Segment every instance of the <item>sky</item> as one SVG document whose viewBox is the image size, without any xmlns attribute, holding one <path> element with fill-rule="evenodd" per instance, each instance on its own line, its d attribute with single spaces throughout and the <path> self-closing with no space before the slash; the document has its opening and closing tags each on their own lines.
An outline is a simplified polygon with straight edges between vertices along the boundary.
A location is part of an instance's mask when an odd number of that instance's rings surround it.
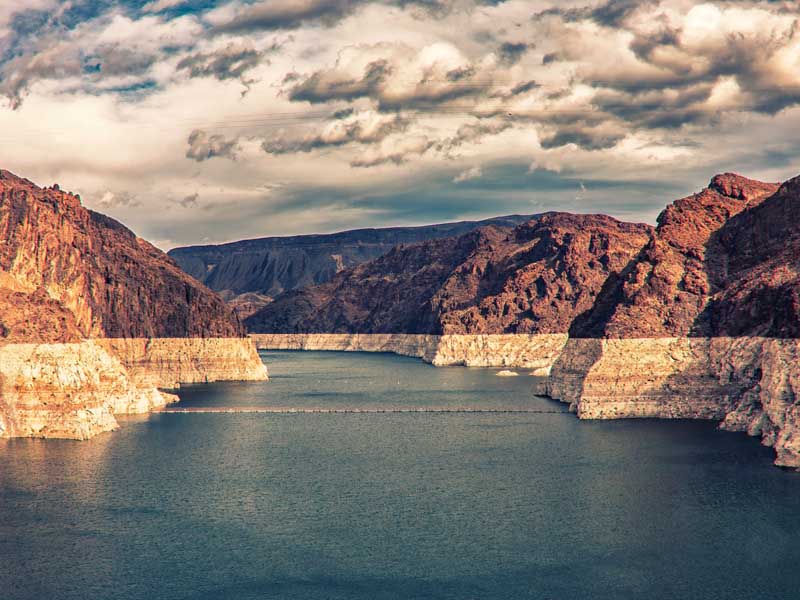
<svg viewBox="0 0 800 600">
<path fill-rule="evenodd" d="M 84 205 L 113 216 L 163 249 L 264 236 L 336 231 L 351 228 L 418 224 L 553 210 L 610 214 L 620 219 L 653 222 L 665 203 L 703 188 L 715 173 L 728 171 L 775 182 L 800 174 L 800 4 L 793 1 L 577 0 L 1 0 L 0 17 L 0 166 L 45 186 L 54 183 L 81 195 Z"/>
</svg>

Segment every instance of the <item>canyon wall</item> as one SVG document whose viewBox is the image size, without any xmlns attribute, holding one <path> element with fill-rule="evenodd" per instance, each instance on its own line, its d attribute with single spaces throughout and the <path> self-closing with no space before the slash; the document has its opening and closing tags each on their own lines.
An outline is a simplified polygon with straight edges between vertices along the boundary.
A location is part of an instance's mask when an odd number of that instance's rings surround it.
<svg viewBox="0 0 800 600">
<path fill-rule="evenodd" d="M 591 310 L 577 318 L 570 328 L 570 339 L 554 365 L 546 389 L 549 396 L 567 402 L 581 418 L 699 418 L 719 420 L 723 428 L 761 436 L 764 443 L 775 448 L 777 465 L 800 467 L 797 385 L 800 368 L 797 363 L 800 332 L 800 227 L 800 180 L 796 178 L 781 185 L 761 183 L 731 174 L 715 176 L 706 190 L 670 204 L 660 215 L 654 237 L 616 279 L 605 286 Z"/>
<path fill-rule="evenodd" d="M 543 373 L 547 371 L 559 355 L 567 339 L 566 334 L 496 334 L 462 335 L 394 334 L 251 334 L 251 338 L 259 349 L 272 350 L 308 350 L 386 352 L 416 357 L 437 366 L 460 365 L 478 367 L 513 367 L 533 369 Z"/>
<path fill-rule="evenodd" d="M 657 228 L 619 222 L 600 215 L 547 214 L 513 229 L 486 228 L 449 241 L 436 241 L 394 250 L 382 258 L 337 275 L 330 283 L 285 295 L 246 321 L 252 331 L 294 335 L 255 336 L 263 347 L 387 351 L 418 356 L 431 363 L 530 367 L 537 374 L 551 374 L 544 382 L 537 380 L 535 390 L 568 403 L 580 418 L 685 418 L 718 420 L 723 428 L 757 435 L 774 448 L 778 465 L 800 467 L 800 404 L 797 400 L 800 310 L 800 177 L 781 184 L 759 182 L 729 173 L 714 176 L 706 189 L 671 203 L 659 214 Z"/>
<path fill-rule="evenodd" d="M 106 338 L 94 340 L 96 344 L 104 348 L 121 362 L 133 382 L 138 385 L 172 389 L 177 388 L 182 383 L 202 383 L 214 381 L 255 381 L 267 379 L 267 370 L 257 353 L 254 343 L 246 338 Z"/>
<path fill-rule="evenodd" d="M 54 186 L 44 188 L 0 169 L 0 437 L 33 436 L 84 439 L 116 427 L 114 414 L 144 412 L 177 399 L 159 388 L 175 388 L 181 383 L 234 379 L 263 380 L 268 375 L 251 341 L 244 337 L 241 323 L 220 297 L 181 271 L 166 255 L 115 220 L 84 208 L 79 197 Z"/>
<path fill-rule="evenodd" d="M 719 420 L 721 428 L 761 437 L 764 444 L 775 448 L 777 466 L 800 467 L 800 408 L 796 402 L 800 388 L 800 340 L 757 337 L 729 337 L 707 338 L 674 337 L 670 338 L 609 339 L 570 339 L 554 364 L 546 384 L 546 395 L 569 404 L 571 409 L 584 419 L 646 418 L 682 418 Z"/>
<path fill-rule="evenodd" d="M 99 345 L 91 341 L 48 344 L 26 343 L 0 345 L 0 437 L 48 437 L 86 439 L 98 433 L 115 429 L 118 425 L 113 414 L 146 412 L 176 400 L 174 396 L 163 393 L 152 387 L 134 383 L 121 363 Z"/>
</svg>

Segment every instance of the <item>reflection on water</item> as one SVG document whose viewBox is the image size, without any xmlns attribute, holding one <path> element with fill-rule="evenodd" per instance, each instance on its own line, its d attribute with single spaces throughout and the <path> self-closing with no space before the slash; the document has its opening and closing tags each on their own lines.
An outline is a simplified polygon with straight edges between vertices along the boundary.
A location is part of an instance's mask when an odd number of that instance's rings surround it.
<svg viewBox="0 0 800 600">
<path fill-rule="evenodd" d="M 771 467 L 771 451 L 745 436 L 716 431 L 710 423 L 638 421 L 580 422 L 570 414 L 162 414 L 122 419 L 122 430 L 87 441 L 0 440 L 0 598 L 412 599 L 605 598 L 794 598 L 799 587 L 800 475 Z M 458 368 L 436 369 L 415 360 L 385 355 L 322 353 L 268 353 L 272 382 L 192 386 L 181 391 L 182 406 L 367 407 L 564 408 L 545 399 L 529 396 L 529 377 L 499 378 L 492 371 Z"/>
</svg>

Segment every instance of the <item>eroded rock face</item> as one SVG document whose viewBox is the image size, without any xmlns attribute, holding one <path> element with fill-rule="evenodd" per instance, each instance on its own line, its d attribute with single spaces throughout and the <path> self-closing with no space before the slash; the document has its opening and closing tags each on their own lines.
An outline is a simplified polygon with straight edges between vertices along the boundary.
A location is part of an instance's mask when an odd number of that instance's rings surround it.
<svg viewBox="0 0 800 600">
<path fill-rule="evenodd" d="M 251 342 L 242 337 L 243 328 L 236 317 L 218 296 L 182 272 L 170 258 L 114 220 L 83 208 L 78 197 L 55 188 L 41 188 L 8 172 L 0 170 L 0 436 L 36 436 L 84 439 L 117 426 L 113 414 L 148 411 L 177 398 L 156 389 L 175 386 L 179 382 L 225 379 L 266 379 L 266 371 Z M 124 338 L 117 342 L 105 338 Z"/>
<path fill-rule="evenodd" d="M 153 387 L 137 385 L 131 381 L 126 370 L 118 360 L 92 341 L 71 343 L 45 344 L 0 344 L 0 437 L 47 437 L 87 439 L 99 433 L 118 428 L 113 414 L 146 412 L 175 400 L 174 396 L 162 393 Z"/>
<path fill-rule="evenodd" d="M 726 173 L 713 178 L 705 190 L 670 204 L 660 215 L 657 228 L 625 224 L 604 217 L 552 214 L 511 230 L 485 229 L 468 236 L 396 249 L 383 258 L 338 275 L 332 283 L 282 297 L 247 321 L 255 330 L 285 333 L 256 336 L 264 346 L 391 351 L 419 356 L 435 364 L 450 364 L 449 360 L 505 366 L 528 366 L 547 377 L 546 390 L 550 396 L 568 402 L 580 418 L 698 418 L 719 420 L 724 428 L 761 436 L 764 443 L 775 447 L 778 465 L 800 467 L 800 404 L 797 397 L 800 376 L 800 177 L 778 186 Z M 555 351 L 545 344 L 537 355 L 532 339 L 550 333 L 562 335 Z"/>
<path fill-rule="evenodd" d="M 432 241 L 394 249 L 385 256 L 337 275 L 330 283 L 285 294 L 245 321 L 250 331 L 258 333 L 377 333 L 438 334 L 565 333 L 576 316 L 590 309 L 608 277 L 620 271 L 650 238 L 650 226 L 624 223 L 603 215 L 573 215 L 554 212 L 515 228 L 486 227 L 455 238 Z"/>
<path fill-rule="evenodd" d="M 731 174 L 714 176 L 707 188 L 696 194 L 673 202 L 659 216 L 655 235 L 624 270 L 622 278 L 608 283 L 591 311 L 575 322 L 570 331 L 572 337 L 616 337 L 621 338 L 664 337 L 711 334 L 698 318 L 712 295 L 729 282 L 724 273 L 727 262 L 716 249 L 716 241 L 720 231 L 732 217 L 751 207 L 756 206 L 778 189 L 778 185 L 759 182 Z"/>
<path fill-rule="evenodd" d="M 6 298 L 0 318 L 7 340 L 24 342 L 55 341 L 46 332 L 20 326 L 25 322 L 52 322 L 63 317 L 49 315 L 50 309 L 37 299 L 9 301 L 8 294 L 15 292 L 57 302 L 73 317 L 74 324 L 65 324 L 57 337 L 74 339 L 77 332 L 84 337 L 239 337 L 242 333 L 241 324 L 218 296 L 188 276 L 162 252 L 111 218 L 85 209 L 77 197 L 60 190 L 39 187 L 6 171 L 0 171 L 0 260 L 0 288 Z"/>
</svg>

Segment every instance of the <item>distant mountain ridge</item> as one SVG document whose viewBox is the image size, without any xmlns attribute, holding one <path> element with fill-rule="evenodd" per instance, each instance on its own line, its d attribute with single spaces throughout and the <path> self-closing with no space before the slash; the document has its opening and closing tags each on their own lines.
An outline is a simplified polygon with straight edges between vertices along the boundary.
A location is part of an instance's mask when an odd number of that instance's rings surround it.
<svg viewBox="0 0 800 600">
<path fill-rule="evenodd" d="M 331 234 L 316 234 L 252 239 L 217 245 L 192 246 L 175 248 L 167 252 L 184 271 L 219 293 L 244 317 L 249 315 L 281 293 L 330 281 L 336 273 L 382 256 L 396 246 L 462 235 L 483 226 L 513 227 L 531 219 L 535 215 L 508 215 L 477 221 L 463 221 L 423 226 L 355 229 Z"/>
</svg>

